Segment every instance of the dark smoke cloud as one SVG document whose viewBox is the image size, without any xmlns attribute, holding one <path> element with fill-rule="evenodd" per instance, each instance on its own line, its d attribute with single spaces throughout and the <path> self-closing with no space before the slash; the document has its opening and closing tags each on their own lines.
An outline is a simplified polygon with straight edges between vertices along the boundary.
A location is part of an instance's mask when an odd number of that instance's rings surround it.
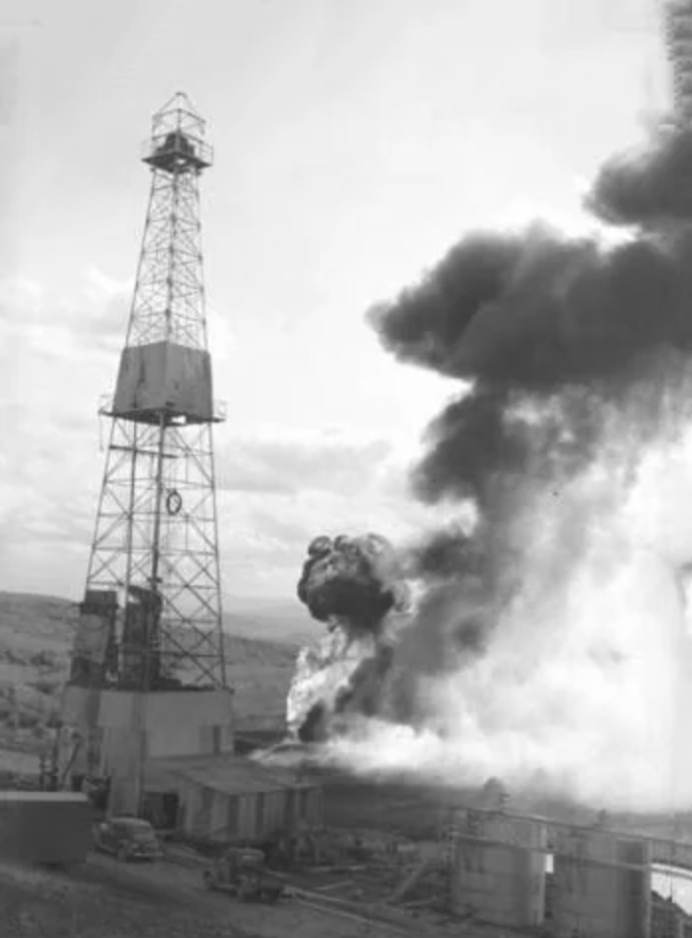
<svg viewBox="0 0 692 938">
<path fill-rule="evenodd" d="M 659 132 L 640 153 L 618 156 L 604 165 L 597 178 L 587 204 L 595 213 L 611 224 L 634 225 L 650 225 L 662 222 L 687 221 L 692 217 L 692 131 L 677 128 Z"/>
<path fill-rule="evenodd" d="M 377 646 L 375 654 L 371 657 L 362 660 L 351 677 L 349 685 L 340 691 L 335 702 L 334 713 L 340 713 L 347 710 L 367 716 L 372 716 L 380 710 L 383 698 L 382 691 L 382 682 L 389 673 L 394 661 L 394 649 L 392 645 L 387 643 L 382 643 Z"/>
<path fill-rule="evenodd" d="M 385 348 L 401 360 L 460 380 L 460 393 L 428 426 L 425 453 L 412 475 L 413 493 L 426 502 L 473 500 L 479 520 L 471 530 L 443 529 L 409 550 L 407 569 L 424 590 L 411 625 L 400 634 L 394 658 L 412 722 L 425 713 L 425 701 L 416 697 L 417 679 L 446 671 L 485 653 L 510 604 L 567 588 L 569 572 L 589 541 L 580 503 L 562 505 L 560 535 L 530 584 L 525 576 L 533 544 L 529 519 L 533 496 L 562 497 L 564 484 L 588 468 L 597 456 L 609 452 L 622 488 L 632 479 L 644 441 L 673 425 L 669 418 L 686 406 L 692 336 L 692 232 L 680 220 L 692 220 L 692 134 L 658 137 L 648 152 L 608 162 L 597 178 L 588 204 L 601 217 L 631 227 L 619 240 L 571 239 L 539 223 L 519 233 L 479 231 L 462 239 L 418 283 L 369 311 L 368 318 Z"/>
<path fill-rule="evenodd" d="M 487 556 L 478 537 L 470 534 L 457 525 L 433 532 L 409 549 L 407 560 L 407 567 L 412 574 L 430 580 L 443 580 L 458 576 L 462 570 L 467 576 L 481 579 L 486 574 Z"/>
<path fill-rule="evenodd" d="M 479 383 L 472 392 L 449 404 L 431 424 L 427 431 L 428 452 L 414 472 L 412 481 L 415 493 L 424 501 L 434 503 L 445 497 L 457 498 L 472 497 L 488 510 L 491 499 L 498 500 L 498 477 L 502 475 L 509 484 L 512 477 L 523 479 L 530 475 L 538 481 L 554 477 L 559 473 L 569 475 L 581 468 L 592 455 L 604 417 L 602 402 L 592 388 L 571 388 L 560 395 L 555 393 L 542 399 L 536 394 L 522 394 L 505 386 Z"/>
<path fill-rule="evenodd" d="M 394 302 L 376 307 L 369 315 L 385 347 L 403 360 L 472 382 L 471 389 L 446 407 L 428 429 L 428 452 L 414 476 L 415 492 L 431 503 L 446 497 L 473 497 L 484 505 L 490 500 L 488 491 L 499 475 L 548 479 L 571 476 L 592 459 L 603 431 L 607 405 L 620 405 L 637 379 L 655 367 L 659 357 L 673 350 L 692 350 L 691 284 L 687 261 L 692 243 L 689 233 L 667 235 L 657 232 L 608 249 L 587 240 L 568 241 L 546 229 L 532 228 L 522 234 L 472 234 L 457 245 L 417 286 L 403 291 Z"/>
<path fill-rule="evenodd" d="M 486 643 L 488 608 L 501 586 L 500 570 L 495 565 L 496 557 L 491 544 L 491 528 L 484 524 L 471 535 L 456 526 L 450 526 L 430 534 L 408 552 L 408 570 L 428 587 L 418 604 L 416 617 L 427 624 L 419 642 L 414 629 L 402 636 L 398 653 L 398 663 L 408 659 L 417 672 L 432 673 L 456 666 L 458 653 L 482 650 Z"/>
<path fill-rule="evenodd" d="M 393 665 L 393 649 L 385 628 L 389 616 L 394 613 L 405 614 L 409 599 L 409 591 L 398 556 L 387 539 L 375 534 L 356 537 L 340 536 L 334 539 L 324 536 L 316 538 L 310 544 L 297 589 L 298 597 L 308 608 L 312 616 L 340 633 L 326 642 L 323 655 L 310 664 L 308 655 L 304 660 L 304 673 L 296 675 L 298 699 L 301 681 L 305 684 L 308 709 L 294 732 L 304 742 L 322 739 L 335 729 L 335 718 L 346 713 L 372 715 L 380 709 L 383 693 L 383 681 Z M 309 682 L 320 670 L 333 668 L 333 679 L 326 682 L 317 701 L 309 692 Z M 344 674 L 338 667 L 353 651 L 355 642 L 359 644 L 351 668 Z"/>
<path fill-rule="evenodd" d="M 450 525 L 428 534 L 406 551 L 406 570 L 423 588 L 416 607 L 415 616 L 397 636 L 388 700 L 391 705 L 390 714 L 415 726 L 429 717 L 424 695 L 419 694 L 420 680 L 455 671 L 465 662 L 485 652 L 503 604 L 507 602 L 516 584 L 506 575 L 511 549 L 506 541 L 500 551 L 495 541 L 495 530 L 482 517 L 471 532 L 458 525 Z"/>
<path fill-rule="evenodd" d="M 607 249 L 586 240 L 571 242 L 548 230 L 534 227 L 519 235 L 472 234 L 454 247 L 418 286 L 404 291 L 393 303 L 377 306 L 369 315 L 385 346 L 400 359 L 481 384 L 486 417 L 492 409 L 492 391 L 502 392 L 501 406 L 513 390 L 545 396 L 571 385 L 615 380 L 645 355 L 670 345 L 692 347 L 692 324 L 683 303 L 689 282 L 679 264 L 675 245 L 655 235 Z"/>
<path fill-rule="evenodd" d="M 354 637 L 368 635 L 374 643 L 336 694 L 313 705 L 298 735 L 319 739 L 334 731 L 334 717 L 376 713 L 416 725 L 427 721 L 425 679 L 454 670 L 489 651 L 494 633 L 512 606 L 529 622 L 533 608 L 546 608 L 545 596 L 559 608 L 560 590 L 569 588 L 570 571 L 590 541 L 581 499 L 566 495 L 540 564 L 531 565 L 539 497 L 562 498 L 567 484 L 603 454 L 612 456 L 613 483 L 602 497 L 607 501 L 629 484 L 645 441 L 680 423 L 669 418 L 688 406 L 692 341 L 692 177 L 692 133 L 656 137 L 647 151 L 609 161 L 598 175 L 588 203 L 597 216 L 629 228 L 616 243 L 588 238 L 570 239 L 544 225 L 534 224 L 522 232 L 476 232 L 462 239 L 419 282 L 367 314 L 384 347 L 401 360 L 460 380 L 460 392 L 428 426 L 425 454 L 411 476 L 414 493 L 426 503 L 473 501 L 478 512 L 475 526 L 442 528 L 405 551 L 402 566 L 388 542 L 379 537 L 318 539 L 311 545 L 297 592 L 314 617 Z M 404 574 L 421 587 L 416 609 L 404 628 L 388 631 L 383 625 L 392 612 L 405 606 Z"/>
<path fill-rule="evenodd" d="M 413 629 L 402 637 L 399 659 L 402 663 L 408 657 L 416 674 L 434 674 L 457 669 L 460 657 L 478 654 L 485 650 L 489 636 L 488 623 L 490 615 L 490 602 L 484 590 L 473 590 L 473 584 L 450 580 L 429 591 L 422 599 L 417 612 L 418 619 L 426 624 L 425 629 L 418 632 Z"/>
<path fill-rule="evenodd" d="M 306 604 L 312 616 L 320 621 L 340 620 L 352 632 L 375 631 L 392 608 L 404 608 L 408 597 L 407 589 L 402 579 L 397 556 L 388 541 L 379 535 L 369 534 L 354 538 L 340 536 L 333 540 L 325 536 L 315 538 L 310 545 L 297 590 L 299 599 Z"/>
</svg>

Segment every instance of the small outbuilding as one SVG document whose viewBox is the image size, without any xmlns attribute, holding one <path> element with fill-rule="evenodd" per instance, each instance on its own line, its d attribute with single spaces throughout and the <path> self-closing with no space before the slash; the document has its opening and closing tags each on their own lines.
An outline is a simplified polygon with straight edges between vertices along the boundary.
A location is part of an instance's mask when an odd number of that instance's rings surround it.
<svg viewBox="0 0 692 938">
<path fill-rule="evenodd" d="M 250 759 L 230 755 L 213 757 L 194 756 L 150 760 L 146 768 L 145 811 L 156 827 L 180 830 L 191 838 L 225 842 L 259 842 L 279 834 L 290 835 L 299 831 L 315 831 L 323 826 L 323 792 L 319 782 L 301 780 L 295 773 L 264 766 Z"/>
</svg>

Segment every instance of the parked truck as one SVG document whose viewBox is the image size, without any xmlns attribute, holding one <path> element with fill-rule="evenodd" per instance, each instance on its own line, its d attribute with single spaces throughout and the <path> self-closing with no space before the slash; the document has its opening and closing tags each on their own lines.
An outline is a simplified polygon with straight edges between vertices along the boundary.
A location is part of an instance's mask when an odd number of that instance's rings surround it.
<svg viewBox="0 0 692 938">
<path fill-rule="evenodd" d="M 206 888 L 225 892 L 243 901 L 276 902 L 279 898 L 287 896 L 288 892 L 281 880 L 267 869 L 263 852 L 259 849 L 232 847 L 212 863 L 203 873 L 203 880 Z"/>
</svg>

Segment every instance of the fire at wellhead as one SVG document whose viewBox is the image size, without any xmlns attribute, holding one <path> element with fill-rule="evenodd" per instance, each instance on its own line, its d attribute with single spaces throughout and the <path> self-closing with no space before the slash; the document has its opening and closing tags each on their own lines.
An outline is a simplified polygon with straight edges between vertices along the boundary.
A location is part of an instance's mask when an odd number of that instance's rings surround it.
<svg viewBox="0 0 692 938">
<path fill-rule="evenodd" d="M 298 596 L 308 607 L 313 617 L 328 624 L 328 635 L 314 648 L 307 647 L 301 651 L 287 704 L 287 721 L 290 730 L 303 742 L 324 741 L 337 732 L 348 714 L 376 715 L 383 708 L 382 679 L 390 670 L 397 627 L 409 605 L 409 594 L 396 554 L 387 539 L 370 534 L 362 537 L 318 537 L 311 543 L 298 587 Z"/>
<path fill-rule="evenodd" d="M 612 807 L 660 809 L 692 805 L 692 765 L 683 717 L 692 702 L 692 670 L 685 573 L 692 558 L 692 423 L 692 190 L 683 168 L 692 165 L 692 135 L 668 129 L 636 156 L 612 160 L 599 173 L 587 203 L 601 234 L 574 240 L 538 222 L 519 232 L 480 231 L 466 236 L 418 283 L 367 314 L 384 348 L 403 362 L 459 379 L 459 394 L 431 421 L 411 484 L 418 499 L 449 509 L 450 526 L 394 550 L 381 537 L 318 539 L 311 545 L 298 593 L 313 615 L 332 629 L 317 650 L 303 650 L 289 700 L 289 723 L 300 739 L 318 741 L 319 760 L 363 773 L 409 772 L 426 781 L 481 783 L 493 775 L 518 788 L 557 793 Z"/>
</svg>

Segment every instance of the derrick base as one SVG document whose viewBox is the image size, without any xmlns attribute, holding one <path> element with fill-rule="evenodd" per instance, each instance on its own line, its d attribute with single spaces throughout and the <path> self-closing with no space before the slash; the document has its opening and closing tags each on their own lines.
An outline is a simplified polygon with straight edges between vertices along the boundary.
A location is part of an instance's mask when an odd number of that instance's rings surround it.
<svg viewBox="0 0 692 938">
<path fill-rule="evenodd" d="M 138 812 L 137 774 L 141 759 L 233 754 L 234 750 L 233 692 L 228 689 L 191 689 L 143 693 L 124 690 L 93 690 L 68 684 L 65 688 L 62 703 L 63 722 L 89 741 L 89 745 L 81 748 L 72 759 L 68 771 L 71 784 L 92 773 L 111 780 L 110 810 L 114 812 Z M 135 709 L 141 709 L 141 724 L 135 720 Z"/>
</svg>

